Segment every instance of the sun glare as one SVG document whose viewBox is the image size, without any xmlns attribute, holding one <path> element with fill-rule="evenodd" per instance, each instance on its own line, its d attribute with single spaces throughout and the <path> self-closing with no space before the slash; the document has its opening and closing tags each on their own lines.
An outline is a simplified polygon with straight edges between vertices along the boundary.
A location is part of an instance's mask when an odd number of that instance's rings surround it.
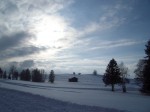
<svg viewBox="0 0 150 112">
<path fill-rule="evenodd" d="M 61 45 L 58 45 L 58 40 L 63 38 L 65 37 L 65 33 L 66 25 L 65 23 L 61 18 L 57 17 L 47 16 L 43 16 L 45 17 L 41 17 L 43 18 L 35 24 L 35 29 L 34 29 L 36 33 L 37 40 L 36 40 L 35 44 L 40 45 L 48 46 L 53 47 L 57 47 Z"/>
</svg>

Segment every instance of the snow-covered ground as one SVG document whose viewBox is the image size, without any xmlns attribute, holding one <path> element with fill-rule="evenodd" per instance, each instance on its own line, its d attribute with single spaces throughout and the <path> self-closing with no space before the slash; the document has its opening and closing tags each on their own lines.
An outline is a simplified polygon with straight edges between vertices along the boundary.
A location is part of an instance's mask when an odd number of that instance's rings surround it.
<svg viewBox="0 0 150 112">
<path fill-rule="evenodd" d="M 45 83 L 36 83 L 23 81 L 7 80 L 0 80 L 0 86 L 3 88 L 7 88 L 15 90 L 17 90 L 34 94 L 54 99 L 58 100 L 65 101 L 82 105 L 92 106 L 96 106 L 100 109 L 94 112 L 101 112 L 101 107 L 108 108 L 113 108 L 119 110 L 124 110 L 132 112 L 150 112 L 150 105 L 149 107 L 150 101 L 150 96 L 145 96 L 139 93 L 136 85 L 129 84 L 128 87 L 128 92 L 126 93 L 122 93 L 121 88 L 120 86 L 116 86 L 116 91 L 112 93 L 110 87 L 105 87 L 100 76 L 87 75 L 83 75 L 77 76 L 79 78 L 79 82 L 75 83 L 68 82 L 68 78 L 73 76 L 65 75 L 67 76 L 56 75 L 56 80 L 54 84 L 51 84 L 47 82 Z M 105 109 L 106 110 L 104 112 L 110 111 Z M 73 112 L 71 111 L 69 110 L 69 112 Z M 72 108 L 74 107 L 73 105 Z M 90 107 L 93 108 L 95 107 Z M 112 112 L 114 111 L 113 109 Z M 95 111 L 90 111 L 93 112 Z"/>
<path fill-rule="evenodd" d="M 39 96 L 40 95 L 34 95 L 26 93 L 16 91 L 12 90 L 4 89 L 5 88 L 0 88 L 0 112 L 122 112 L 124 111 L 119 111 L 115 109 L 111 109 L 99 107 L 86 106 L 69 103 L 52 99 L 47 98 Z"/>
</svg>

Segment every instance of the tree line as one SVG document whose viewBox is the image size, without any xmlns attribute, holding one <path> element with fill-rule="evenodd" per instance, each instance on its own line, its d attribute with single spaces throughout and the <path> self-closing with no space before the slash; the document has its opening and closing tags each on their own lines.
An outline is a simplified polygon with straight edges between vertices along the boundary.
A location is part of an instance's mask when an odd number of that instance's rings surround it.
<svg viewBox="0 0 150 112">
<path fill-rule="evenodd" d="M 7 76 L 7 72 L 2 70 L 0 67 L 0 78 L 14 80 L 21 80 L 25 81 L 40 82 L 45 82 L 46 78 L 46 75 L 44 70 L 42 69 L 37 69 L 39 68 L 33 69 L 31 70 L 27 68 L 28 69 L 23 69 L 20 73 L 18 72 L 15 66 L 11 66 L 9 72 Z M 55 79 L 55 75 L 54 70 L 51 70 L 49 75 L 48 80 L 49 82 L 54 83 Z"/>
</svg>

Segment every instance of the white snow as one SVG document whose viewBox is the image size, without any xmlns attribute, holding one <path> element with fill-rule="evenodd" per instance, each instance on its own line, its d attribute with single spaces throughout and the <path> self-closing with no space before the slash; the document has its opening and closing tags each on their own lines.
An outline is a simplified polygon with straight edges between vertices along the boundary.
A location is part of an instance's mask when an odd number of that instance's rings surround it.
<svg viewBox="0 0 150 112">
<path fill-rule="evenodd" d="M 0 83 L 1 87 L 10 89 L 17 90 L 34 94 L 58 100 L 65 101 L 82 105 L 93 106 L 95 106 L 107 108 L 114 108 L 118 110 L 124 110 L 132 112 L 150 112 L 150 105 L 149 107 L 150 101 L 150 96 L 146 96 L 139 93 L 138 88 L 137 86 L 131 84 L 127 85 L 129 87 L 127 88 L 128 92 L 126 93 L 122 93 L 121 88 L 120 86 L 116 86 L 116 90 L 115 92 L 111 92 L 111 88 L 109 87 L 105 87 L 100 76 L 87 75 L 83 75 L 77 76 L 79 78 L 79 82 L 76 83 L 68 82 L 68 78 L 73 76 L 68 76 L 67 74 L 66 76 L 56 75 L 56 80 L 54 84 L 48 83 L 50 82 L 42 83 L 36 83 L 24 81 L 8 80 L 0 80 Z"/>
<path fill-rule="evenodd" d="M 0 88 L 0 112 L 124 112 L 114 109 L 109 109 L 100 107 L 96 107 L 86 106 L 69 103 L 56 100 L 43 97 L 36 95 L 34 95 L 26 93 L 10 90 L 2 88 Z"/>
</svg>

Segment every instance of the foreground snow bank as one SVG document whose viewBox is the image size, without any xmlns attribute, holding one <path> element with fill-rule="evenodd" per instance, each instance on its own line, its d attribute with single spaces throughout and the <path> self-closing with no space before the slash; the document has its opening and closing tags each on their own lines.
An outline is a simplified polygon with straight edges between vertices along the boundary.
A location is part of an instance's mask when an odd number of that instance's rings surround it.
<svg viewBox="0 0 150 112">
<path fill-rule="evenodd" d="M 0 89 L 0 111 L 3 112 L 124 112 L 114 109 L 110 109 L 99 107 L 86 106 L 69 103 L 52 99 L 43 97 L 38 95 L 34 95 L 27 93 L 17 91 L 1 88 Z"/>
</svg>

